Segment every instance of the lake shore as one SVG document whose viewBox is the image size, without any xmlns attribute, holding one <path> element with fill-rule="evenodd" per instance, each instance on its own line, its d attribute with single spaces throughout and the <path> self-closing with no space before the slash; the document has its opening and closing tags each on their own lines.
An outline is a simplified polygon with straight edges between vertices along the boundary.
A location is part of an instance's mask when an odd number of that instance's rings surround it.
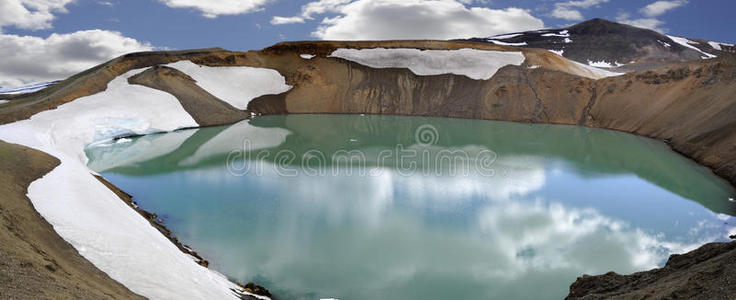
<svg viewBox="0 0 736 300">
<path fill-rule="evenodd" d="M 413 115 L 429 115 L 486 119 L 505 119 L 522 122 L 574 124 L 618 130 L 662 140 L 670 139 L 674 149 L 710 168 L 734 184 L 736 172 L 732 167 L 736 162 L 728 145 L 733 139 L 728 103 L 721 101 L 719 105 L 704 105 L 697 100 L 724 98 L 734 86 L 733 81 L 733 58 L 694 64 L 600 80 L 596 83 L 589 79 L 560 73 L 564 66 L 555 70 L 520 67 L 506 67 L 499 71 L 500 76 L 483 85 L 462 77 L 451 75 L 419 77 L 404 69 L 374 69 L 351 62 L 323 57 L 342 44 L 316 43 L 287 43 L 259 52 L 235 53 L 217 49 L 202 51 L 129 55 L 75 76 L 60 84 L 32 95 L 14 98 L 18 103 L 6 103 L 0 122 L 5 124 L 27 119 L 40 112 L 51 110 L 76 99 L 104 91 L 110 80 L 134 68 L 141 68 L 182 59 L 191 59 L 210 66 L 243 65 L 271 67 L 286 75 L 288 84 L 306 78 L 303 83 L 287 94 L 264 96 L 254 100 L 252 109 L 259 113 L 391 113 Z M 459 107 L 438 97 L 446 91 L 423 87 L 445 87 L 447 79 L 455 84 L 454 93 L 471 90 L 478 93 L 470 96 L 495 96 L 508 102 L 508 106 L 482 101 Z M 385 90 L 394 96 L 406 92 L 388 85 L 396 82 L 409 82 L 416 87 L 417 95 L 438 95 L 426 103 L 409 100 L 405 103 L 419 103 L 425 106 L 407 107 L 399 103 L 382 104 Z M 676 89 L 686 97 L 695 94 L 693 86 L 702 87 L 702 95 L 663 116 L 658 109 L 677 102 L 667 90 Z M 652 110 L 641 109 L 641 103 L 627 97 L 634 95 L 631 85 L 651 94 L 662 94 Z M 708 115 L 700 118 L 711 122 L 690 124 L 681 117 L 692 115 L 690 108 L 706 106 Z M 80 288 L 94 290 L 120 290 L 119 294 L 135 297 L 114 281 Z M 19 189 L 14 195 L 15 202 L 28 200 L 25 194 L 31 182 L 7 185 Z M 525 50 L 529 58 L 555 60 L 545 51 Z M 82 281 L 92 280 L 95 266 L 79 274 Z M 298 55 L 305 51 L 323 56 L 308 60 L 300 59 Z M 337 87 L 333 80 L 355 79 L 348 87 Z M 448 46 L 437 42 L 424 42 L 424 48 L 443 48 Z M 65 260 L 76 260 L 75 255 L 61 251 L 59 255 Z M 547 89 L 542 87 L 551 74 L 558 76 Z M 650 126 L 642 126 L 643 120 L 658 119 Z M 468 47 L 469 43 L 455 43 L 452 48 Z M 43 239 L 61 239 L 58 234 L 50 234 Z M 29 227 L 43 226 L 41 220 L 30 223 Z M 14 175 L 19 171 L 11 166 L 6 174 Z M 38 246 L 41 252 L 49 252 L 51 248 Z M 20 246 L 22 241 L 15 239 L 11 244 Z M 503 47 L 482 46 L 491 49 L 507 49 Z M 39 178 L 44 172 L 30 172 Z M 24 212 L 19 216 L 30 217 L 31 212 Z M 379 42 L 365 46 L 385 45 Z M 305 103 L 298 99 L 313 99 Z M 30 162 L 42 161 L 31 157 Z M 385 76 L 391 80 L 377 80 Z M 682 130 L 681 126 L 695 130 Z M 346 100 L 345 95 L 355 97 Z M 69 286 L 77 286 L 73 280 Z M 629 107 L 638 109 L 635 113 Z"/>
</svg>

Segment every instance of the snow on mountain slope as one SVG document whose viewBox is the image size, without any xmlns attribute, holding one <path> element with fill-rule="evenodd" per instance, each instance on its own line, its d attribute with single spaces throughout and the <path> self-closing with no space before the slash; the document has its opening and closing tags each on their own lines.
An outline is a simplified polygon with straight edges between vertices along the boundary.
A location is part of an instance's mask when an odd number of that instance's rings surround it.
<svg viewBox="0 0 736 300">
<path fill-rule="evenodd" d="M 263 95 L 278 94 L 285 92 L 293 88 L 285 83 L 285 78 L 275 70 L 262 68 L 244 67 L 213 67 L 197 65 L 188 60 L 183 60 L 175 63 L 168 64 L 167 66 L 178 70 L 188 75 L 194 79 L 200 87 L 206 90 L 211 94 L 237 108 L 243 110 L 247 109 L 248 103 L 253 99 Z"/>
<path fill-rule="evenodd" d="M 594 19 L 563 28 L 511 33 L 492 37 L 483 37 L 468 39 L 472 41 L 515 46 L 529 48 L 548 49 L 562 52 L 565 57 L 574 61 L 585 64 L 589 61 L 600 62 L 629 71 L 635 70 L 639 71 L 648 69 L 674 62 L 681 62 L 699 59 L 716 57 L 718 51 L 736 52 L 735 48 L 725 47 L 723 43 L 710 43 L 698 40 L 694 41 L 681 38 L 663 35 L 655 31 L 600 19 Z M 618 67 L 617 62 L 626 65 Z"/>
<path fill-rule="evenodd" d="M 678 44 L 682 45 L 683 46 L 697 51 L 704 55 L 703 59 L 704 59 L 714 58 L 718 56 L 703 51 L 696 47 L 691 44 L 699 44 L 697 43 L 689 40 L 685 38 L 674 36 L 668 35 L 669 38 Z"/>
<path fill-rule="evenodd" d="M 512 43 L 497 41 L 499 40 L 489 39 L 487 41 L 497 45 L 510 46 L 525 46 L 528 44 L 525 42 Z"/>
<path fill-rule="evenodd" d="M 501 68 L 507 65 L 521 65 L 525 59 L 524 55 L 520 52 L 509 52 L 468 49 L 448 50 L 423 50 L 408 48 L 397 48 L 393 49 L 381 48 L 373 48 L 369 49 L 336 49 L 330 56 L 344 59 L 374 68 L 407 68 L 417 75 L 430 75 L 451 74 L 462 75 L 477 80 L 488 80 Z"/>
<path fill-rule="evenodd" d="M 35 92 L 57 83 L 59 82 L 57 81 L 52 81 L 54 82 L 49 82 L 30 85 L 21 87 L 13 88 L 4 88 L 0 87 L 0 94 L 22 94 Z"/>
<path fill-rule="evenodd" d="M 75 247 L 84 258 L 135 293 L 155 299 L 237 299 L 231 288 L 238 288 L 221 274 L 198 265 L 135 211 L 129 207 L 113 192 L 96 179 L 86 165 L 87 159 L 83 150 L 87 144 L 126 134 L 140 134 L 171 130 L 198 125 L 173 95 L 143 86 L 129 84 L 126 79 L 144 70 L 138 68 L 112 80 L 105 91 L 64 104 L 54 109 L 37 113 L 29 119 L 0 126 L 0 139 L 37 149 L 59 158 L 61 164 L 51 172 L 31 184 L 28 189 L 28 196 L 36 209 L 54 228 L 59 235 Z"/>
</svg>

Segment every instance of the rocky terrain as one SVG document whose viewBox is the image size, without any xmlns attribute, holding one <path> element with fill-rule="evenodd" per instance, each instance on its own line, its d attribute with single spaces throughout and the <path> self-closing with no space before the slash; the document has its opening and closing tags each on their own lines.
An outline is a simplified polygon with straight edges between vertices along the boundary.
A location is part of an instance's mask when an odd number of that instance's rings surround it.
<svg viewBox="0 0 736 300">
<path fill-rule="evenodd" d="M 564 28 L 513 33 L 490 37 L 468 39 L 473 41 L 532 48 L 548 49 L 559 53 L 569 59 L 585 64 L 591 64 L 625 70 L 643 70 L 676 62 L 683 62 L 716 56 L 726 53 L 736 53 L 736 47 L 731 44 L 669 36 L 650 30 L 613 22 L 601 19 L 593 19 L 588 21 Z"/>
<path fill-rule="evenodd" d="M 576 282 L 571 285 L 567 299 L 732 299 L 736 292 L 736 242 L 716 243 L 707 244 L 691 252 L 680 255 L 672 255 L 664 267 L 654 270 L 627 275 L 620 275 L 613 272 L 597 276 L 583 276 L 578 278 Z"/>
<path fill-rule="evenodd" d="M 129 89 L 143 91 L 164 99 L 175 99 L 188 119 L 160 114 L 142 119 L 151 124 L 161 123 L 158 130 L 227 124 L 248 118 L 252 114 L 319 113 L 355 113 L 416 115 L 579 125 L 623 131 L 666 141 L 677 151 L 708 167 L 732 183 L 736 182 L 736 59 L 728 45 L 697 41 L 689 47 L 655 32 L 600 20 L 592 20 L 572 27 L 467 41 L 295 42 L 281 43 L 259 51 L 235 52 L 219 49 L 135 53 L 120 57 L 33 93 L 0 96 L 10 102 L 0 104 L 0 137 L 25 141 L 33 132 L 32 126 L 67 125 L 48 116 L 70 105 L 84 101 L 104 101 L 104 94 Z M 732 257 L 735 251 L 729 246 L 705 246 L 712 259 L 700 259 L 699 251 L 675 260 L 680 262 L 645 276 L 619 277 L 607 273 L 600 280 L 585 276 L 571 287 L 571 297 L 615 295 L 626 298 L 657 284 L 670 285 L 675 291 L 685 280 L 656 279 L 686 273 L 704 279 L 697 273 L 687 273 L 699 267 L 716 271 L 724 260 L 716 257 Z M 240 66 L 242 72 L 276 71 L 285 83 L 273 82 L 273 88 L 254 93 L 252 99 L 231 98 L 232 91 L 197 79 L 196 72 L 206 72 Z M 458 69 L 446 69 L 454 63 L 461 67 L 487 62 L 494 71 L 484 75 Z M 704 280 L 701 288 L 721 296 L 720 281 Z M 187 71 L 170 64 L 188 60 L 201 67 Z M 32 142 L 35 148 L 56 149 L 62 146 L 41 140 Z M 257 88 L 247 82 L 258 78 L 247 78 L 234 89 L 244 91 Z M 431 64 L 438 56 L 453 62 L 440 68 Z M 64 142 L 68 136 L 51 134 L 48 140 Z M 604 62 L 611 66 L 608 71 L 592 67 L 597 62 Z M 150 132 L 132 127 L 125 127 L 125 134 Z M 14 137 L 16 128 L 32 130 L 20 137 Z M 70 144 L 64 151 L 79 151 L 80 144 Z M 24 194 L 16 194 L 13 201 L 23 201 Z M 100 132 L 89 131 L 89 141 Z M 562 56 L 547 50 L 563 50 Z M 488 57 L 504 57 L 495 63 Z M 77 153 L 59 151 L 67 157 Z M 110 282 L 105 288 L 117 288 Z M 378 54 L 365 50 L 379 49 Z M 29 212 L 15 213 L 26 217 Z M 29 179 L 19 186 L 27 186 Z"/>
<path fill-rule="evenodd" d="M 0 265 L 0 298 L 9 299 L 134 299 L 141 298 L 110 278 L 81 256 L 73 247 L 58 236 L 50 224 L 36 212 L 26 195 L 26 187 L 32 182 L 52 170 L 59 164 L 59 160 L 45 153 L 25 147 L 0 141 L 0 192 L 2 196 L 0 203 Z"/>
</svg>

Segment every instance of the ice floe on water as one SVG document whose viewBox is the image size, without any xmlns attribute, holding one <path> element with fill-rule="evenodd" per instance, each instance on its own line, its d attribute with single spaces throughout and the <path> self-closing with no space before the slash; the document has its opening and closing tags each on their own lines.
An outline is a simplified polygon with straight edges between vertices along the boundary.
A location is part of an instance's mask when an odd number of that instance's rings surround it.
<svg viewBox="0 0 736 300">
<path fill-rule="evenodd" d="M 37 113 L 29 119 L 0 126 L 0 139 L 34 148 L 56 157 L 62 162 L 59 166 L 29 186 L 28 195 L 36 210 L 52 225 L 58 234 L 77 249 L 79 253 L 112 278 L 136 293 L 152 299 L 235 299 L 236 295 L 230 290 L 238 287 L 221 274 L 200 266 L 180 250 L 146 220 L 120 200 L 117 195 L 97 180 L 86 165 L 87 159 L 83 149 L 87 144 L 111 139 L 123 134 L 144 134 L 178 129 L 198 125 L 174 96 L 161 91 L 138 85 L 129 85 L 126 79 L 144 70 L 137 68 L 112 80 L 105 91 L 77 99 L 53 109 Z"/>
<path fill-rule="evenodd" d="M 471 49 L 445 50 L 424 50 L 405 48 L 388 49 L 384 48 L 372 48 L 370 49 L 337 49 L 330 56 L 344 59 L 375 68 L 409 68 L 414 74 L 425 76 L 431 75 L 450 74 L 463 75 L 476 80 L 488 80 L 501 68 L 508 65 L 521 65 L 526 57 L 520 52 L 491 51 Z"/>
<path fill-rule="evenodd" d="M 291 89 L 291 86 L 287 85 L 283 76 L 276 70 L 263 68 L 243 67 L 213 67 L 198 65 L 188 60 L 184 60 L 169 64 L 167 66 L 178 70 L 192 77 L 200 87 L 216 97 L 228 103 L 234 107 L 243 110 L 247 109 L 247 105 L 251 100 L 263 95 L 276 94 L 283 93 Z"/>
</svg>

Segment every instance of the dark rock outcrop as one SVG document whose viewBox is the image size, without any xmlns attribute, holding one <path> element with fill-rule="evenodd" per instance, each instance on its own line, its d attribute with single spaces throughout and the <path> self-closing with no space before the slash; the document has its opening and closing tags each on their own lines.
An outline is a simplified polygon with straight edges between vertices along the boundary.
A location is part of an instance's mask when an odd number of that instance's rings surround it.
<svg viewBox="0 0 736 300">
<path fill-rule="evenodd" d="M 474 38 L 469 40 L 480 42 L 488 42 L 492 39 L 505 43 L 511 43 L 522 47 L 548 49 L 558 51 L 563 51 L 563 57 L 585 64 L 590 61 L 595 62 L 603 61 L 615 66 L 616 63 L 623 64 L 631 64 L 624 69 L 633 70 L 642 70 L 675 62 L 682 62 L 701 59 L 704 55 L 696 50 L 680 45 L 667 36 L 652 30 L 641 28 L 600 19 L 594 19 L 564 28 L 521 32 L 514 35 L 506 35 L 499 38 Z M 707 41 L 692 39 L 693 46 L 707 53 L 718 55 L 729 50 L 729 46 L 722 46 L 720 51 L 711 47 Z"/>
<path fill-rule="evenodd" d="M 603 275 L 593 276 L 584 275 L 571 285 L 569 296 L 565 299 L 734 299 L 736 295 L 736 241 L 728 243 L 715 243 L 707 244 L 691 252 L 680 255 L 672 255 L 665 266 L 661 268 L 629 275 L 621 275 L 611 272 Z"/>
</svg>

